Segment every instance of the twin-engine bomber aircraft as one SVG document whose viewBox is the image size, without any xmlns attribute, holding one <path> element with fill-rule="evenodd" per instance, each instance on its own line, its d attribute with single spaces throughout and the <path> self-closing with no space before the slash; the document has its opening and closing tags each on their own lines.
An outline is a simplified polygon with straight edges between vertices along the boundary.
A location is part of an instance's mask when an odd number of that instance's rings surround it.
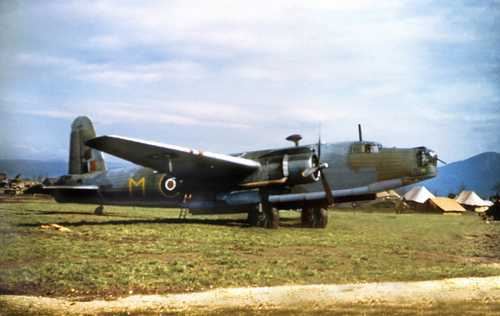
<svg viewBox="0 0 500 316">
<path fill-rule="evenodd" d="M 201 151 L 178 146 L 116 136 L 96 136 L 94 128 L 89 118 L 81 116 L 75 119 L 71 128 L 69 163 L 69 174 L 59 178 L 53 184 L 40 187 L 41 191 L 53 195 L 57 202 L 97 204 L 96 212 L 102 212 L 103 205 L 128 205 L 188 209 L 192 214 L 247 213 L 249 225 L 277 228 L 279 224 L 279 209 L 301 209 L 302 226 L 320 228 L 326 227 L 328 219 L 326 208 L 334 203 L 374 199 L 377 192 L 395 188 L 435 177 L 438 158 L 435 152 L 423 147 L 405 149 L 395 148 L 383 148 L 379 143 L 364 141 L 359 128 L 359 141 L 325 144 L 299 145 L 300 135 L 292 135 L 286 139 L 296 143 L 291 147 L 254 151 L 228 155 Z M 101 151 L 140 165 L 120 170 L 107 170 Z"/>
</svg>

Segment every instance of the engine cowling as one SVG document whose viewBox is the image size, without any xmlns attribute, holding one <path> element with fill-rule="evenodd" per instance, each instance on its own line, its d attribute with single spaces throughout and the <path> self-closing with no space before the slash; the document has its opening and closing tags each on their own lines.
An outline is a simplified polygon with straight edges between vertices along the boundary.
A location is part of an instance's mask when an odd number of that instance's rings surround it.
<svg viewBox="0 0 500 316">
<path fill-rule="evenodd" d="M 313 153 L 311 152 L 309 153 L 305 153 L 289 155 L 287 154 L 284 155 L 282 161 L 282 168 L 283 176 L 288 178 L 287 183 L 295 185 L 296 184 L 304 184 L 319 181 L 319 171 L 307 176 L 304 175 L 304 171 L 310 168 L 314 167 L 317 160 Z"/>
<path fill-rule="evenodd" d="M 318 160 L 312 150 L 302 148 L 303 151 L 294 153 L 293 152 L 263 157 L 258 161 L 262 164 L 260 169 L 245 179 L 241 184 L 244 187 L 261 187 L 275 185 L 292 185 L 305 184 L 315 182 L 320 179 L 320 171 L 304 173 L 307 170 L 317 166 Z"/>
</svg>

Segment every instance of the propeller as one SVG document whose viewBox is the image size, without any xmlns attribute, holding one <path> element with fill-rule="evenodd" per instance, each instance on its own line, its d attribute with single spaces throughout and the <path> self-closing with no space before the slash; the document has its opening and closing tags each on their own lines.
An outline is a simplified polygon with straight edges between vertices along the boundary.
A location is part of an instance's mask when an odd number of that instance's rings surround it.
<svg viewBox="0 0 500 316">
<path fill-rule="evenodd" d="M 319 135 L 318 139 L 317 152 L 317 156 L 313 156 L 315 161 L 314 162 L 314 166 L 307 169 L 303 171 L 302 176 L 307 177 L 311 176 L 314 174 L 319 173 L 327 201 L 329 205 L 334 204 L 334 199 L 331 187 L 324 173 L 322 170 L 329 167 L 328 163 L 325 162 L 321 163 L 321 139 Z"/>
<path fill-rule="evenodd" d="M 334 203 L 334 198 L 333 196 L 331 187 L 326 177 L 324 172 L 322 172 L 322 168 L 323 169 L 329 168 L 327 163 L 321 163 L 321 135 L 319 135 L 318 138 L 318 144 L 317 148 L 318 152 L 317 161 L 319 168 L 320 175 L 322 184 L 324 189 L 328 205 L 333 205 Z"/>
<path fill-rule="evenodd" d="M 315 158 L 315 163 L 316 165 L 312 167 L 306 169 L 302 172 L 302 176 L 305 178 L 309 177 L 313 175 L 319 171 L 323 169 L 329 168 L 327 163 L 323 163 L 319 164 L 318 163 Z"/>
</svg>

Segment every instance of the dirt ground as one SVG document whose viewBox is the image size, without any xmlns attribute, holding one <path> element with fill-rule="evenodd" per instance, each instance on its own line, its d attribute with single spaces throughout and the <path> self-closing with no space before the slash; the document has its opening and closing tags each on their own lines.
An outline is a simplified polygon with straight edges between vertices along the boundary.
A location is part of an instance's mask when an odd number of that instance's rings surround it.
<svg viewBox="0 0 500 316">
<path fill-rule="evenodd" d="M 89 301 L 73 301 L 62 298 L 5 295 L 0 297 L 0 308 L 25 314 L 34 314 L 45 313 L 54 315 L 97 314 L 121 314 L 190 312 L 201 313 L 219 310 L 275 310 L 300 311 L 311 310 L 324 311 L 340 306 L 359 304 L 397 306 L 432 306 L 436 304 L 469 302 L 491 304 L 500 303 L 500 276 L 479 278 L 459 278 L 430 281 L 369 283 L 334 285 L 316 285 L 264 287 L 258 288 L 228 288 L 185 294 L 155 295 L 134 295 L 110 301 L 99 300 Z"/>
</svg>

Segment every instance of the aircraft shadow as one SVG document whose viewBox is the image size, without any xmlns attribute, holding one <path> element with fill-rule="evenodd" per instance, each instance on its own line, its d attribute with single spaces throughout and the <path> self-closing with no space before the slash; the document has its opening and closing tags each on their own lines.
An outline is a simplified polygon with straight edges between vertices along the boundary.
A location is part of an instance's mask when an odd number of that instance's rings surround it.
<svg viewBox="0 0 500 316">
<path fill-rule="evenodd" d="M 91 221 L 83 220 L 75 222 L 57 222 L 57 224 L 68 227 L 93 226 L 122 225 L 160 224 L 196 224 L 220 226 L 237 227 L 246 228 L 250 227 L 245 219 L 221 219 L 175 218 L 152 218 L 150 219 L 138 219 L 120 220 L 98 221 Z M 290 227 L 300 227 L 300 223 L 293 219 L 289 218 L 285 218 L 280 221 L 283 226 Z M 53 223 L 27 223 L 19 224 L 20 227 L 40 227 L 40 225 L 47 225 Z M 67 212 L 71 214 L 78 214 L 74 212 Z M 93 215 L 89 213 L 84 214 Z"/>
<path fill-rule="evenodd" d="M 31 212 L 31 214 L 40 215 L 87 215 L 91 216 L 108 217 L 127 217 L 140 218 L 140 216 L 132 216 L 124 215 L 107 211 L 106 210 L 104 214 L 100 215 L 95 214 L 93 211 L 86 211 L 88 212 L 80 211 L 77 212 L 73 211 L 49 211 L 31 210 L 27 210 L 27 212 Z"/>
</svg>

